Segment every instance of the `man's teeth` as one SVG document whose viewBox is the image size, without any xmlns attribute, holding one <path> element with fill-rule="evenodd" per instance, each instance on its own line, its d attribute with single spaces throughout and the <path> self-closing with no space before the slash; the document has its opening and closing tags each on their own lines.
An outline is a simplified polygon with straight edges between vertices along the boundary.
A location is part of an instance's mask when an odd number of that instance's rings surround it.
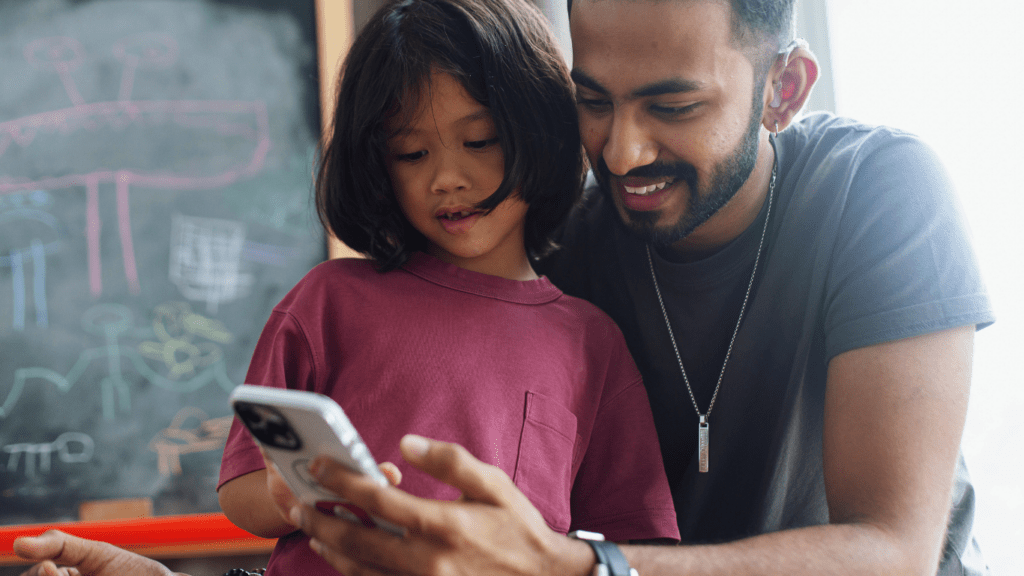
<svg viewBox="0 0 1024 576">
<path fill-rule="evenodd" d="M 637 187 L 624 186 L 627 193 L 639 195 L 647 195 L 657 190 L 663 189 L 670 182 L 663 182 L 647 186 Z"/>
</svg>

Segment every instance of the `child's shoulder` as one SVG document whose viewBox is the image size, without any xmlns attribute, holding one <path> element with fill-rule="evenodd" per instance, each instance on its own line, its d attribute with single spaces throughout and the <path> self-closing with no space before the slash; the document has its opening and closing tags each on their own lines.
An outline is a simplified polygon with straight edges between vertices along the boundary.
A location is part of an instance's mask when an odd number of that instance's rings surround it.
<svg viewBox="0 0 1024 576">
<path fill-rule="evenodd" d="M 371 260 L 359 258 L 339 258 L 325 261 L 315 266 L 292 288 L 279 307 L 298 301 L 313 301 L 340 296 L 359 286 L 379 284 L 381 275 L 375 268 L 375 263 Z"/>
<path fill-rule="evenodd" d="M 592 334 L 596 331 L 604 336 L 611 335 L 617 338 L 622 338 L 621 332 L 618 326 L 610 316 L 596 305 L 586 300 L 563 292 L 556 303 L 564 310 L 564 314 L 570 316 L 573 322 L 578 324 L 586 331 L 582 334 Z"/>
<path fill-rule="evenodd" d="M 308 272 L 303 281 L 316 282 L 331 281 L 340 279 L 363 278 L 374 278 L 382 275 L 377 271 L 375 261 L 365 258 L 337 258 L 324 261 L 317 265 Z"/>
</svg>

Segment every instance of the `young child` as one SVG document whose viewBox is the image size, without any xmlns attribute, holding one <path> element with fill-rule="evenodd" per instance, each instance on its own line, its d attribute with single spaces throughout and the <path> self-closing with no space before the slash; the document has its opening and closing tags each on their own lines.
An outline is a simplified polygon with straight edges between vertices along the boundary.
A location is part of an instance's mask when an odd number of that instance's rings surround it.
<svg viewBox="0 0 1024 576">
<path fill-rule="evenodd" d="M 565 65 L 540 13 L 524 0 L 394 0 L 381 9 L 356 39 L 346 60 L 335 109 L 333 133 L 322 153 L 316 185 L 317 206 L 326 228 L 369 259 L 332 260 L 315 267 L 275 308 L 257 344 L 246 382 L 329 394 L 343 407 L 378 461 L 398 463 L 403 476 L 402 489 L 424 498 L 455 499 L 459 493 L 403 463 L 397 444 L 404 434 L 413 433 L 463 445 L 477 457 L 504 470 L 558 532 L 581 528 L 602 533 L 614 541 L 679 537 L 646 392 L 617 326 L 596 307 L 565 295 L 533 270 L 530 259 L 550 249 L 549 237 L 579 196 L 584 168 L 572 86 Z M 274 506 L 261 454 L 237 420 L 225 448 L 219 487 L 220 506 L 232 521 L 257 535 L 279 538 L 267 574 L 334 573 Z"/>
</svg>

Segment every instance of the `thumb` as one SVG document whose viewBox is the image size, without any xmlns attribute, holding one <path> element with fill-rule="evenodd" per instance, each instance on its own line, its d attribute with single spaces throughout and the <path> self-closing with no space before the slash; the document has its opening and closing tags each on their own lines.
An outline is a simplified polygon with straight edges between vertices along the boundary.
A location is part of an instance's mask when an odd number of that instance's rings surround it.
<svg viewBox="0 0 1024 576">
<path fill-rule="evenodd" d="M 23 536 L 16 539 L 13 544 L 14 552 L 23 559 L 37 561 L 54 559 L 62 553 L 64 543 L 62 539 L 71 536 L 56 530 L 50 530 L 38 536 Z"/>
<path fill-rule="evenodd" d="M 428 439 L 418 435 L 408 434 L 401 439 L 400 446 L 403 456 L 410 464 L 460 491 L 466 499 L 501 506 L 513 502 L 517 502 L 519 493 L 507 475 L 497 467 L 481 462 L 460 445 Z"/>
</svg>

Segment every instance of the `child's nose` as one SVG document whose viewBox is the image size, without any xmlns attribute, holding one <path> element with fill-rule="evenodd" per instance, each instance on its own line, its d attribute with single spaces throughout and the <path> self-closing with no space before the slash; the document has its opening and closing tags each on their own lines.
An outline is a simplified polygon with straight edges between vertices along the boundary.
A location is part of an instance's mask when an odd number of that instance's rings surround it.
<svg viewBox="0 0 1024 576">
<path fill-rule="evenodd" d="M 449 151 L 438 155 L 437 163 L 432 185 L 432 191 L 436 193 L 446 193 L 468 189 L 471 185 L 470 175 L 464 163 L 453 152 Z"/>
</svg>

